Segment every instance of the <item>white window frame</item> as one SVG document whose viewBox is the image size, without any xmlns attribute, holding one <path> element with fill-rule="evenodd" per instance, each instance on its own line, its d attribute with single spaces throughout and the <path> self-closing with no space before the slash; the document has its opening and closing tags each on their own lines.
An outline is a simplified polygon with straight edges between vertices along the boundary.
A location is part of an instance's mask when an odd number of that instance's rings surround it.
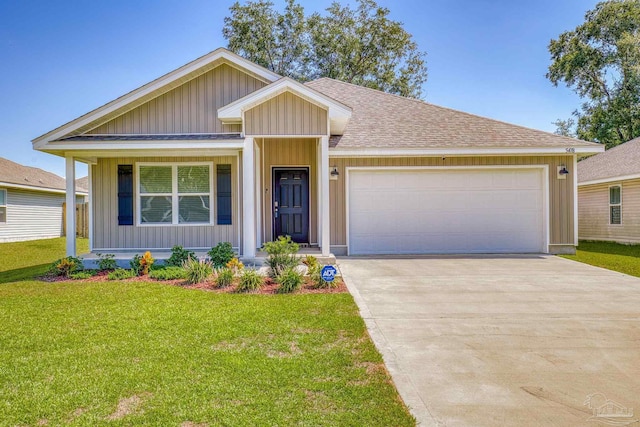
<svg viewBox="0 0 640 427">
<path fill-rule="evenodd" d="M 137 162 L 135 169 L 135 177 L 134 184 L 135 192 L 136 218 L 135 222 L 136 226 L 145 227 L 166 227 L 177 226 L 181 227 L 200 226 L 210 226 L 215 225 L 214 222 L 214 172 L 215 170 L 213 162 Z M 168 223 L 143 223 L 141 220 L 141 196 L 152 196 L 156 194 L 140 194 L 140 167 L 146 166 L 163 166 L 172 168 L 172 190 L 171 194 L 172 204 L 172 222 Z M 193 196 L 204 195 L 209 195 L 209 202 L 210 216 L 208 222 L 179 223 L 179 199 L 180 195 L 178 192 L 178 167 L 183 167 L 185 166 L 209 166 L 209 193 L 186 193 L 181 195 L 189 195 Z"/>
<path fill-rule="evenodd" d="M 4 208 L 5 209 L 5 213 L 4 216 L 5 220 L 4 221 L 0 221 L 0 224 L 6 224 L 7 222 L 7 211 L 8 207 L 7 206 L 8 202 L 7 197 L 8 199 L 8 193 L 7 189 L 1 188 L 0 189 L 0 193 L 4 193 L 4 204 L 0 204 L 0 208 Z"/>
<path fill-rule="evenodd" d="M 623 199 L 622 184 L 617 184 L 608 186 L 608 221 L 609 225 L 616 226 L 620 226 L 623 224 L 622 211 L 622 203 Z M 612 219 L 611 208 L 617 206 L 620 208 L 620 223 L 616 224 L 617 223 L 612 223 Z M 619 203 L 611 204 L 611 189 L 618 186 L 619 190 L 620 198 Z"/>
</svg>

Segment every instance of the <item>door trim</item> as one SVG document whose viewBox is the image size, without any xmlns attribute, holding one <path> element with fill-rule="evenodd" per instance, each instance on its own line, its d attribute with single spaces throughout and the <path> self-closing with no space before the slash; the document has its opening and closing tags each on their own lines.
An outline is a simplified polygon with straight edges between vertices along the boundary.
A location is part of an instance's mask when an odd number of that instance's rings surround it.
<svg viewBox="0 0 640 427">
<path fill-rule="evenodd" d="M 400 166 L 354 166 L 345 168 L 345 224 L 346 236 L 347 256 L 351 255 L 350 234 L 350 226 L 349 222 L 350 214 L 350 173 L 360 171 L 404 171 L 421 170 L 428 171 L 482 170 L 507 170 L 536 169 L 542 171 L 543 179 L 542 187 L 543 195 L 542 207 L 543 213 L 542 248 L 541 253 L 549 253 L 550 237 L 550 226 L 549 215 L 550 203 L 549 196 L 550 192 L 549 185 L 549 165 L 539 165 L 494 165 L 472 166 L 408 166 L 404 167 Z"/>
<path fill-rule="evenodd" d="M 269 208 L 271 213 L 271 240 L 275 240 L 275 224 L 273 208 L 275 193 L 275 175 L 276 171 L 289 170 L 303 170 L 307 172 L 307 182 L 308 208 L 307 214 L 308 226 L 308 243 L 311 247 L 311 207 L 311 177 L 310 172 L 311 168 L 310 165 L 271 165 L 271 191 Z"/>
</svg>

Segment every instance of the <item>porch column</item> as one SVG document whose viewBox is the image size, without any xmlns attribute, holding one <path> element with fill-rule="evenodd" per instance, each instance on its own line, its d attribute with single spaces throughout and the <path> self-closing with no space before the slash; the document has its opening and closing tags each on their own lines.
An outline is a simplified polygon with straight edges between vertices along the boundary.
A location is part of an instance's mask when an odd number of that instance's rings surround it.
<svg viewBox="0 0 640 427">
<path fill-rule="evenodd" d="M 330 256 L 330 213 L 329 174 L 329 155 L 328 136 L 325 136 L 321 138 L 320 156 L 321 160 L 320 162 L 321 180 L 320 184 L 321 198 L 321 224 L 322 222 L 320 244 L 322 252 L 322 256 Z"/>
<path fill-rule="evenodd" d="M 75 158 L 71 155 L 67 154 L 65 158 L 66 166 L 65 176 L 66 182 L 66 256 L 76 256 L 76 228 L 75 191 Z"/>
<path fill-rule="evenodd" d="M 254 156 L 254 139 L 249 137 L 244 139 L 243 156 L 243 212 L 242 236 L 243 248 L 243 258 L 255 258 L 256 252 L 256 237 L 255 232 L 256 228 L 255 213 L 255 179 Z"/>
</svg>

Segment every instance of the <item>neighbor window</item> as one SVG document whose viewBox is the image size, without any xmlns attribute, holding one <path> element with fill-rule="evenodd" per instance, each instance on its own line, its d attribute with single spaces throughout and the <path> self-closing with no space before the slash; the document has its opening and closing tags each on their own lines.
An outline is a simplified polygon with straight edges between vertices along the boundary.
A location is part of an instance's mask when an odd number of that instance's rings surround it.
<svg viewBox="0 0 640 427">
<path fill-rule="evenodd" d="M 6 223 L 7 198 L 7 191 L 4 189 L 0 189 L 0 223 Z"/>
<path fill-rule="evenodd" d="M 621 224 L 621 186 L 618 185 L 609 187 L 609 195 L 610 199 L 609 202 L 610 224 L 615 225 Z"/>
<path fill-rule="evenodd" d="M 213 198 L 211 181 L 212 175 L 211 164 L 138 164 L 139 224 L 208 224 L 212 222 L 211 208 L 210 204 Z"/>
</svg>

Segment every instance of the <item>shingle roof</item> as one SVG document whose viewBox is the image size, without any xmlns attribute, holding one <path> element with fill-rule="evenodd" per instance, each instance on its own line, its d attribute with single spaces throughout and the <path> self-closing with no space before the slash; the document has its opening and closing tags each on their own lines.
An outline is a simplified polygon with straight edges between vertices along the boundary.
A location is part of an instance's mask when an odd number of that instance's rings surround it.
<svg viewBox="0 0 640 427">
<path fill-rule="evenodd" d="M 0 182 L 8 184 L 13 184 L 52 190 L 66 190 L 65 179 L 59 176 L 41 169 L 22 165 L 4 158 L 0 158 Z"/>
<path fill-rule="evenodd" d="M 88 176 L 86 176 L 76 179 L 76 191 L 84 192 L 88 192 Z"/>
<path fill-rule="evenodd" d="M 578 183 L 604 179 L 640 174 L 640 137 L 619 145 L 604 152 L 588 158 L 578 163 Z"/>
<path fill-rule="evenodd" d="M 334 149 L 392 148 L 409 149 L 440 148 L 567 147 L 591 147 L 593 143 L 578 140 L 503 122 L 427 103 L 423 101 L 394 95 L 328 78 L 323 78 L 305 83 L 312 88 L 351 107 L 352 115 L 343 135 L 331 137 L 330 144 Z"/>
</svg>

